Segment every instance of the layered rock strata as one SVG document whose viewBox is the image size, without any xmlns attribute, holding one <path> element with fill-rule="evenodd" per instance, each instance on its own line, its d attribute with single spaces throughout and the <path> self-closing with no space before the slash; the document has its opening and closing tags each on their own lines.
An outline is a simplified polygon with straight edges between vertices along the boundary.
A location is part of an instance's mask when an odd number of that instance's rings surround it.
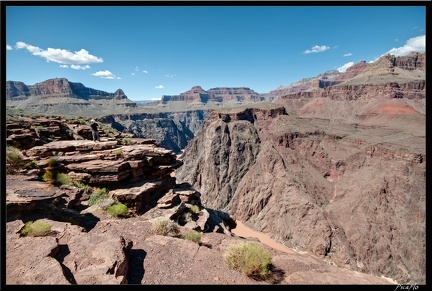
<svg viewBox="0 0 432 291">
<path fill-rule="evenodd" d="M 284 245 L 332 259 L 338 265 L 358 271 L 391 277 L 399 282 L 424 284 L 426 272 L 425 261 L 425 165 L 426 161 L 423 126 L 404 134 L 403 128 L 395 129 L 380 125 L 362 127 L 355 124 L 334 124 L 329 127 L 328 121 L 300 119 L 287 114 L 284 107 L 275 109 L 251 109 L 243 111 L 217 111 L 211 113 L 197 136 L 185 149 L 184 164 L 176 172 L 177 181 L 189 183 L 201 193 L 203 203 L 210 207 L 228 212 L 232 217 L 259 231 L 266 233 Z M 397 115 L 401 120 L 408 117 Z"/>
</svg>

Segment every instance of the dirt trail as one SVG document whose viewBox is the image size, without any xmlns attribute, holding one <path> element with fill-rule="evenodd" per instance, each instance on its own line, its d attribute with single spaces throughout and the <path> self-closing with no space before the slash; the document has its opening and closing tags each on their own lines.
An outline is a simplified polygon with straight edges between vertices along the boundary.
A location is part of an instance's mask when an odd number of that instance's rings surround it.
<svg viewBox="0 0 432 291">
<path fill-rule="evenodd" d="M 270 238 L 262 233 L 253 230 L 247 227 L 240 221 L 236 221 L 236 228 L 230 230 L 238 236 L 245 237 L 245 238 L 249 237 L 253 237 L 258 238 L 260 242 L 269 246 L 275 249 L 288 253 L 292 254 L 296 252 L 286 247 Z"/>
</svg>

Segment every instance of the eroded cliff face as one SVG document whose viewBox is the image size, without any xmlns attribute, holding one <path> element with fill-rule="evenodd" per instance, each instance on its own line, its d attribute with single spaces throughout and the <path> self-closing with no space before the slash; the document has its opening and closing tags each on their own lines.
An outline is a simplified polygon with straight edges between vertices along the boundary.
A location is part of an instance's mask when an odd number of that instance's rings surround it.
<svg viewBox="0 0 432 291">
<path fill-rule="evenodd" d="M 329 119 L 306 119 L 286 114 L 285 107 L 247 109 L 243 111 L 217 111 L 211 113 L 200 131 L 185 150 L 184 163 L 176 172 L 177 181 L 189 183 L 202 193 L 202 202 L 212 208 L 223 210 L 252 228 L 265 233 L 287 246 L 328 258 L 338 265 L 359 271 L 392 278 L 401 283 L 425 284 L 425 195 L 425 117 L 415 111 L 408 115 L 419 123 L 407 133 L 405 127 L 397 127 L 408 114 L 399 112 L 387 114 L 387 119 L 373 126 L 367 125 L 368 118 L 377 118 L 373 114 L 362 120 L 356 119 L 357 123 L 331 123 Z"/>
<path fill-rule="evenodd" d="M 178 95 L 164 95 L 160 103 L 165 103 L 173 101 L 197 101 L 205 103 L 208 101 L 225 102 L 233 101 L 240 102 L 257 102 L 265 100 L 258 93 L 251 89 L 246 87 L 222 87 L 212 88 L 205 91 L 202 87 L 198 86 L 194 86 L 189 90 Z"/>
<path fill-rule="evenodd" d="M 111 93 L 86 87 L 80 83 L 70 82 L 64 78 L 55 78 L 31 85 L 26 85 L 22 82 L 10 81 L 6 81 L 6 109 L 20 109 L 27 113 L 31 113 L 61 115 L 84 115 L 95 117 L 120 112 L 129 112 L 137 107 L 136 103 L 128 99 L 123 90 L 119 89 L 115 92 Z"/>
<path fill-rule="evenodd" d="M 179 154 L 193 138 L 195 133 L 200 129 L 209 111 L 205 110 L 197 110 L 195 111 L 173 112 L 149 113 L 115 114 L 105 116 L 99 119 L 102 123 L 110 124 L 114 128 L 124 133 L 129 133 L 138 138 L 149 138 L 154 139 L 162 146 Z"/>
</svg>

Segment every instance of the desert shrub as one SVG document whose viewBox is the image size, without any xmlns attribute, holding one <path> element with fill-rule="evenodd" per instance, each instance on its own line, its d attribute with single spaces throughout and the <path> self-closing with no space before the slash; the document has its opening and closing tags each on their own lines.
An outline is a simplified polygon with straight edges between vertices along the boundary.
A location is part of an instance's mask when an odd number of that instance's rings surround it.
<svg viewBox="0 0 432 291">
<path fill-rule="evenodd" d="M 90 195 L 89 200 L 88 202 L 89 206 L 95 205 L 99 200 L 108 199 L 108 193 L 106 188 L 101 188 L 99 189 L 98 189 Z"/>
<path fill-rule="evenodd" d="M 174 221 L 167 219 L 157 219 L 153 224 L 153 229 L 154 233 L 161 235 L 168 236 L 168 235 L 173 236 L 175 236 L 179 234 L 180 230 L 179 225 L 174 222 Z"/>
<path fill-rule="evenodd" d="M 270 265 L 272 256 L 261 247 L 253 243 L 237 243 L 229 246 L 223 255 L 224 262 L 228 265 L 229 268 L 233 269 L 242 273 L 249 277 L 260 280 L 268 280 L 270 277 Z"/>
<path fill-rule="evenodd" d="M 124 216 L 128 213 L 128 207 L 125 205 L 121 203 L 117 203 L 117 204 L 112 205 L 107 208 L 107 212 L 110 214 L 115 217 Z"/>
<path fill-rule="evenodd" d="M 47 171 L 43 174 L 42 179 L 46 182 L 51 182 L 55 180 L 55 173 L 51 171 Z"/>
<path fill-rule="evenodd" d="M 81 125 L 87 124 L 87 122 L 83 117 L 79 116 L 77 120 L 78 120 Z"/>
<path fill-rule="evenodd" d="M 122 139 L 121 144 L 124 145 L 130 145 L 132 142 L 133 141 L 129 138 L 126 137 Z"/>
<path fill-rule="evenodd" d="M 117 150 L 116 148 L 113 152 L 117 159 L 122 153 L 122 149 L 118 148 Z"/>
<path fill-rule="evenodd" d="M 9 174 L 13 174 L 17 172 L 25 167 L 27 163 L 23 155 L 20 150 L 12 146 L 7 146 L 6 151 L 6 173 Z"/>
<path fill-rule="evenodd" d="M 30 221 L 26 222 L 20 233 L 24 236 L 34 236 L 32 237 L 40 236 L 44 236 L 50 233 L 51 231 L 51 225 L 44 221 L 38 220 L 36 221 Z"/>
<path fill-rule="evenodd" d="M 72 179 L 68 174 L 64 173 L 57 173 L 56 177 L 55 178 L 58 183 L 58 184 L 63 185 L 71 185 L 73 184 L 73 180 Z"/>
<path fill-rule="evenodd" d="M 201 234 L 198 232 L 194 230 L 187 230 L 182 236 L 182 238 L 188 240 L 192 241 L 196 243 L 200 243 L 201 239 Z"/>
<path fill-rule="evenodd" d="M 92 187 L 89 185 L 83 183 L 79 181 L 74 181 L 73 184 L 75 187 L 82 189 L 84 189 L 84 193 L 87 194 L 91 194 L 92 192 Z"/>
<path fill-rule="evenodd" d="M 57 159 L 55 158 L 50 158 L 47 163 L 50 167 L 54 167 L 58 166 L 59 163 Z"/>
<path fill-rule="evenodd" d="M 190 208 L 190 212 L 194 214 L 198 214 L 200 211 L 200 209 L 198 205 L 192 205 Z"/>
<path fill-rule="evenodd" d="M 28 169 L 32 169 L 37 168 L 37 164 L 36 160 L 32 159 L 34 160 L 31 160 L 31 161 L 27 163 L 25 167 Z"/>
<path fill-rule="evenodd" d="M 180 225 L 184 225 L 188 223 L 189 222 L 194 220 L 194 215 L 193 213 L 189 211 L 190 212 L 185 212 L 177 218 L 177 223 Z"/>
</svg>

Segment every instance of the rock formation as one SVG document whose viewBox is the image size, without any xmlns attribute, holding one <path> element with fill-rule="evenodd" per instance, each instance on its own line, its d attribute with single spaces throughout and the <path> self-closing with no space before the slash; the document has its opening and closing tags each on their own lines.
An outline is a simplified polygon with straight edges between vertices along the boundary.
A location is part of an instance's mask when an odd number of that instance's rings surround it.
<svg viewBox="0 0 432 291">
<path fill-rule="evenodd" d="M 61 114 L 68 115 L 79 113 L 86 115 L 102 116 L 104 112 L 108 114 L 114 111 L 119 112 L 132 109 L 136 107 L 136 103 L 128 99 L 123 90 L 119 89 L 115 93 L 110 93 L 103 91 L 85 87 L 84 84 L 71 82 L 64 78 L 51 79 L 32 85 L 27 85 L 18 81 L 6 81 L 6 107 L 12 109 L 20 109 L 29 113 L 49 114 L 51 113 L 57 115 Z"/>
<path fill-rule="evenodd" d="M 17 131 L 28 132 L 28 128 L 19 128 L 20 124 L 31 128 L 49 124 L 55 128 L 60 120 L 42 117 L 7 122 L 9 143 L 22 148 L 22 152 L 26 159 L 35 161 L 36 168 L 6 177 L 6 285 L 55 285 L 184 284 L 241 284 L 254 285 L 289 284 L 396 284 L 391 280 L 334 266 L 334 262 L 322 260 L 314 255 L 274 249 L 251 238 L 238 237 L 229 231 L 233 220 L 224 212 L 205 207 L 202 203 L 200 193 L 186 183 L 177 184 L 172 172 L 182 164 L 172 152 L 157 145 L 154 140 L 130 138 L 128 145 L 122 144 L 124 135 L 113 137 L 102 135 L 101 142 L 94 142 L 76 134 L 71 138 L 64 139 L 59 130 L 51 130 L 52 141 L 37 140 L 37 145 L 31 146 L 18 137 Z M 252 242 L 262 247 L 272 255 L 272 282 L 258 281 L 228 267 L 223 260 L 222 254 L 229 245 L 246 241 Z M 111 200 L 89 207 L 89 194 L 82 189 L 69 185 L 60 186 L 40 180 L 41 175 L 48 170 L 51 158 L 58 160 L 57 170 L 72 176 L 78 181 L 95 186 L 107 186 Z M 154 234 L 153 223 L 160 219 L 178 221 L 181 233 L 177 236 L 165 236 Z M 50 232 L 42 236 L 24 236 L 20 234 L 26 222 L 38 220 L 51 225 Z M 115 201 L 128 205 L 128 216 L 117 219 L 103 210 Z M 196 243 L 182 238 L 182 234 L 191 230 L 201 233 L 201 243 Z M 190 215 L 189 208 L 194 205 L 199 207 L 199 212 L 195 217 Z M 243 113 L 231 118 L 243 119 Z M 246 119 L 253 118 L 249 112 Z"/>
<path fill-rule="evenodd" d="M 284 95 L 272 107 L 259 105 L 244 109 L 221 109 L 213 111 L 206 120 L 202 129 L 184 151 L 184 163 L 176 172 L 177 180 L 189 183 L 200 192 L 203 204 L 225 211 L 251 228 L 266 233 L 283 244 L 334 260 L 337 265 L 363 272 L 390 277 L 402 283 L 426 284 L 425 248 L 426 149 L 425 142 L 425 65 L 423 55 L 415 53 L 405 58 L 385 56 L 374 64 L 361 64 L 346 73 L 354 76 L 340 83 L 323 88 Z"/>
<path fill-rule="evenodd" d="M 405 57 L 384 56 L 375 62 L 367 64 L 362 61 L 343 74 L 328 73 L 315 80 L 303 80 L 310 86 L 274 97 L 274 103 L 251 102 L 244 106 L 207 111 L 219 107 L 218 101 L 211 101 L 211 94 L 197 85 L 184 96 L 188 101 L 170 101 L 153 108 L 162 112 L 186 112 L 181 104 L 188 102 L 189 111 L 200 109 L 206 120 L 201 127 L 195 125 L 194 138 L 189 140 L 179 163 L 174 159 L 175 153 L 160 149 L 156 141 L 148 137 L 127 145 L 120 143 L 126 129 L 134 132 L 155 131 L 162 137 L 163 133 L 142 120 L 152 116 L 134 112 L 107 115 L 104 123 L 120 130 L 120 134 L 102 136 L 103 143 L 94 143 L 78 137 L 89 133 L 86 122 L 65 127 L 57 122 L 29 125 L 24 118 L 17 124 L 7 125 L 7 145 L 21 146 L 24 154 L 36 159 L 38 167 L 15 179 L 7 179 L 8 220 L 7 225 L 7 281 L 13 284 L 22 283 L 119 284 L 203 284 L 253 284 L 257 282 L 226 269 L 221 259 L 221 253 L 230 242 L 243 240 L 229 232 L 235 220 L 267 235 L 298 253 L 281 253 L 273 249 L 275 284 L 389 284 L 382 276 L 388 277 L 401 284 L 426 284 L 426 264 L 425 214 L 426 184 L 425 113 L 426 91 L 424 54 L 414 53 Z M 111 185 L 112 198 L 130 206 L 132 217 L 125 219 L 112 219 L 102 212 L 86 207 L 87 197 L 80 190 L 55 187 L 29 177 L 39 176 L 53 155 L 62 159 L 59 170 L 63 170 L 88 183 Z M 199 245 L 174 238 L 151 235 L 151 222 L 160 217 L 178 220 L 191 204 L 200 205 L 201 217 L 182 225 L 182 231 L 192 228 L 203 232 L 203 244 Z M 54 226 L 52 237 L 21 240 L 19 232 L 25 222 L 36 217 L 49 220 Z M 202 119 L 187 113 L 176 122 L 168 124 L 170 128 L 181 128 L 188 122 Z M 235 105 L 240 99 L 231 89 L 213 88 Z M 70 212 L 52 213 L 53 206 L 73 210 L 73 225 L 63 218 Z M 40 243 L 46 243 L 36 255 L 25 252 L 27 245 L 34 246 Z M 156 114 L 151 117 L 162 127 L 167 125 L 168 114 L 159 120 Z M 152 164 L 155 151 L 164 162 Z M 178 136 L 177 145 L 183 138 L 179 135 L 180 131 L 170 130 L 165 131 Z M 45 265 L 53 275 L 47 279 Z M 147 182 L 149 175 L 160 180 Z M 105 257 L 99 252 L 110 247 Z M 42 265 L 45 273 L 30 270 L 40 270 Z M 84 241 L 86 249 L 78 241 Z"/>
<path fill-rule="evenodd" d="M 257 102 L 265 100 L 258 93 L 246 87 L 240 87 L 236 88 L 228 87 L 224 87 L 212 88 L 206 91 L 199 86 L 194 86 L 189 90 L 179 95 L 164 95 L 162 98 L 161 103 L 164 103 L 176 101 L 198 101 L 203 103 L 207 103 L 209 101 L 225 103 L 229 103 L 230 101 L 234 101 L 238 103 L 249 102 Z"/>
</svg>

